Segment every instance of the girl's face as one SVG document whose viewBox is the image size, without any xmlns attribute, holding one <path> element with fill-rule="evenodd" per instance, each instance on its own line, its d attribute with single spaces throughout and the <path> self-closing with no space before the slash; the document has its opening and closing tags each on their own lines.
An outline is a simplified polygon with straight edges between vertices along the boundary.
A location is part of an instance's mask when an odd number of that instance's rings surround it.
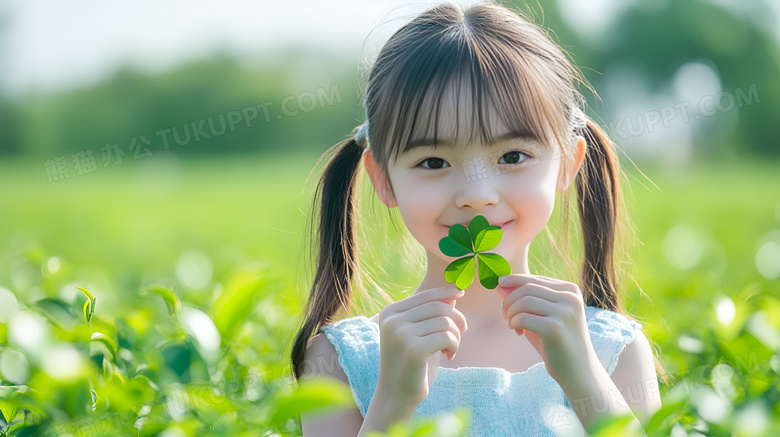
<svg viewBox="0 0 780 437">
<path fill-rule="evenodd" d="M 575 167 L 569 176 L 563 174 L 559 185 L 560 153 L 554 153 L 540 143 L 530 139 L 512 137 L 505 126 L 494 124 L 490 127 L 497 142 L 491 145 L 479 143 L 458 143 L 455 147 L 441 146 L 435 149 L 419 135 L 411 140 L 420 145 L 399 156 L 397 160 L 390 163 L 388 171 L 393 190 L 389 189 L 371 159 L 367 159 L 367 169 L 382 201 L 389 207 L 397 206 L 408 230 L 426 249 L 429 262 L 445 266 L 454 259 L 443 254 L 438 247 L 439 240 L 448 235 L 449 227 L 455 224 L 467 225 L 475 215 L 483 215 L 490 224 L 502 226 L 503 232 L 501 243 L 489 251 L 501 255 L 511 263 L 513 272 L 527 271 L 527 252 L 531 241 L 545 226 L 553 211 L 556 190 L 566 188 L 581 164 L 581 157 L 575 157 Z M 444 102 L 440 120 L 439 141 L 444 143 L 455 140 L 449 133 L 456 133 L 454 104 Z M 584 152 L 584 138 L 578 137 L 577 148 Z M 499 120 L 494 114 L 490 120 Z M 424 138 L 433 138 L 430 132 Z M 461 126 L 468 125 L 462 119 Z"/>
</svg>

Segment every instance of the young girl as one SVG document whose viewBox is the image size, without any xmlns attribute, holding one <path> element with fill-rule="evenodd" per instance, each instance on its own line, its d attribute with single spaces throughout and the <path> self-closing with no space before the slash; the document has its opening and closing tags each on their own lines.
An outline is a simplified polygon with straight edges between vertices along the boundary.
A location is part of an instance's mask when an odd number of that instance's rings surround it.
<svg viewBox="0 0 780 437">
<path fill-rule="evenodd" d="M 366 122 L 341 144 L 325 169 L 318 190 L 321 199 L 316 273 L 302 326 L 292 348 L 293 374 L 298 381 L 310 375 L 328 375 L 350 385 L 357 407 L 328 415 L 302 416 L 303 436 L 357 436 L 372 430 L 386 431 L 395 421 L 411 422 L 465 407 L 472 413 L 470 436 L 554 435 L 572 422 L 582 431 L 602 415 L 633 414 L 635 427 L 645 422 L 661 407 L 656 370 L 664 374 L 640 326 L 622 309 L 612 253 L 622 204 L 619 186 L 619 164 L 612 141 L 578 108 L 582 99 L 574 85 L 582 80 L 558 47 L 539 28 L 502 6 L 484 2 L 463 9 L 447 2 L 426 11 L 398 30 L 383 47 L 369 75 L 365 100 Z M 409 297 L 385 306 L 378 314 L 334 320 L 336 315 L 351 310 L 352 281 L 358 271 L 353 192 L 363 163 L 379 198 L 389 208 L 398 208 L 408 230 L 424 249 L 428 260 L 425 276 Z M 486 289 L 476 280 L 463 292 L 444 280 L 445 267 L 455 259 L 444 255 L 437 244 L 454 224 L 467 225 L 478 214 L 502 229 L 502 241 L 493 251 L 509 261 L 513 273 L 502 279 L 497 289 Z M 577 283 L 531 274 L 528 265 L 530 242 L 548 224 L 558 192 L 565 198 L 573 182 L 576 188 L 584 251 L 581 277 Z"/>
</svg>

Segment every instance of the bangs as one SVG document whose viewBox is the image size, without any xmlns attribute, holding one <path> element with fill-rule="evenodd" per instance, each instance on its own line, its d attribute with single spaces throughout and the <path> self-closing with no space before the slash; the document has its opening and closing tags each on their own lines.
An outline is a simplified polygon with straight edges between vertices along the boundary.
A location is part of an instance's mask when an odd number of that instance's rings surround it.
<svg viewBox="0 0 780 437">
<path fill-rule="evenodd" d="M 548 150 L 552 150 L 555 136 L 559 138 L 565 123 L 563 104 L 555 99 L 562 92 L 540 78 L 552 73 L 542 64 L 523 57 L 518 50 L 481 38 L 458 38 L 454 36 L 433 38 L 421 43 L 413 54 L 406 57 L 407 63 L 396 70 L 396 77 L 391 83 L 398 84 L 386 98 L 392 103 L 386 107 L 395 108 L 395 114 L 388 114 L 395 122 L 389 133 L 389 155 L 396 159 L 400 155 L 421 146 L 440 147 L 454 147 L 476 142 L 492 145 L 502 133 L 538 142 Z M 442 117 L 442 107 L 455 117 Z M 493 123 L 491 117 L 499 118 Z"/>
</svg>

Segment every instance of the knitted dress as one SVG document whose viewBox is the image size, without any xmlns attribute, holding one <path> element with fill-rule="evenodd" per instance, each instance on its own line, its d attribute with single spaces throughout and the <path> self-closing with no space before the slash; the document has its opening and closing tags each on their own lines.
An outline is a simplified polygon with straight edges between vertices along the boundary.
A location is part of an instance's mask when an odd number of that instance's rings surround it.
<svg viewBox="0 0 780 437">
<path fill-rule="evenodd" d="M 472 414 L 471 426 L 465 431 L 468 436 L 554 436 L 572 434 L 571 427 L 582 431 L 581 425 L 561 387 L 548 373 L 542 361 L 522 372 L 514 373 L 495 367 L 465 367 L 455 368 L 439 367 L 426 399 L 420 403 L 414 414 L 413 424 L 427 417 L 433 417 L 463 406 Z M 352 393 L 361 414 L 365 417 L 377 384 L 380 358 L 380 339 L 379 326 L 363 315 L 338 321 L 320 328 L 334 346 L 338 354 L 339 363 L 347 376 Z M 607 373 L 611 375 L 625 346 L 633 341 L 635 333 L 642 328 L 640 324 L 614 312 L 587 305 L 585 311 L 590 338 L 597 356 Z"/>
</svg>

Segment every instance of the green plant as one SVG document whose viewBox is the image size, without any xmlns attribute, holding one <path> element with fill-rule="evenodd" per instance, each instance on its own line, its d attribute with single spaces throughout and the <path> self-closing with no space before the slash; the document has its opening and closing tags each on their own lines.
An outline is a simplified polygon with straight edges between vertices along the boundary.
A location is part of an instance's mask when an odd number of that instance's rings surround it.
<svg viewBox="0 0 780 437">
<path fill-rule="evenodd" d="M 464 289 L 471 285 L 475 274 L 475 257 L 479 267 L 479 281 L 485 288 L 492 289 L 496 288 L 498 284 L 498 277 L 511 274 L 511 265 L 499 254 L 482 252 L 495 248 L 499 244 L 502 237 L 502 229 L 498 226 L 490 225 L 485 217 L 477 214 L 471 221 L 468 229 L 459 223 L 450 227 L 448 235 L 440 240 L 439 247 L 444 254 L 451 257 L 462 257 L 448 264 L 445 270 L 445 280 L 450 283 L 455 283 L 458 289 Z"/>
<path fill-rule="evenodd" d="M 198 176 L 158 206 L 135 192 L 135 173 L 120 171 L 86 175 L 47 185 L 37 162 L 0 161 L 0 185 L 19 186 L 25 190 L 0 190 L 1 204 L 14 214 L 0 214 L 0 370 L 0 437 L 127 436 L 184 435 L 202 437 L 220 436 L 301 437 L 297 411 L 341 399 L 333 387 L 306 380 L 310 388 L 294 396 L 289 371 L 290 338 L 302 309 L 294 277 L 298 244 L 289 233 L 276 231 L 280 224 L 303 225 L 295 180 L 304 179 L 310 170 L 308 160 L 282 155 L 257 161 L 244 159 L 192 161 L 185 165 Z M 760 247 L 773 244 L 780 223 L 776 163 L 734 160 L 692 166 L 684 190 L 635 189 L 632 217 L 644 243 L 628 268 L 636 280 L 625 282 L 629 305 L 673 380 L 658 383 L 663 406 L 644 426 L 647 436 L 696 435 L 731 437 L 780 436 L 780 281 L 759 274 Z M 215 252 L 204 251 L 213 264 L 212 284 L 201 290 L 180 285 L 174 265 L 195 236 Z M 555 249 L 539 234 L 529 270 L 554 276 L 565 268 Z M 205 318 L 192 318 L 191 309 L 198 309 L 212 319 L 222 341 L 215 357 L 204 359 L 197 335 Z M 681 183 L 662 168 L 628 169 L 634 181 L 644 180 L 644 173 L 660 188 Z M 73 199 L 54 187 L 59 184 L 81 184 L 74 192 L 97 200 L 72 208 Z M 450 436 L 451 419 L 429 433 L 410 431 L 407 437 Z M 418 282 L 410 274 L 392 295 L 397 301 Z M 30 350 L 24 341 L 32 334 L 29 325 L 49 340 Z M 195 209 L 207 215 L 196 224 L 182 218 Z M 25 232 L 41 244 L 37 247 L 16 241 Z M 626 435 L 607 426 L 589 435 Z M 64 223 L 83 223 L 67 232 L 52 232 Z M 368 249 L 381 250 L 385 235 L 379 235 Z M 213 209 L 203 209 L 201 203 L 214 191 Z M 263 263 L 247 259 L 243 253 L 263 255 Z M 558 214 L 551 215 L 550 229 L 559 229 Z M 89 291 L 93 298 L 71 287 L 75 284 Z M 749 217 L 751 226 L 733 226 Z M 627 396 L 636 398 L 637 387 L 628 389 Z M 84 178 L 102 177 L 98 185 Z M 245 202 L 260 195 L 265 202 Z M 134 232 L 136 220 L 146 223 Z"/>
</svg>

